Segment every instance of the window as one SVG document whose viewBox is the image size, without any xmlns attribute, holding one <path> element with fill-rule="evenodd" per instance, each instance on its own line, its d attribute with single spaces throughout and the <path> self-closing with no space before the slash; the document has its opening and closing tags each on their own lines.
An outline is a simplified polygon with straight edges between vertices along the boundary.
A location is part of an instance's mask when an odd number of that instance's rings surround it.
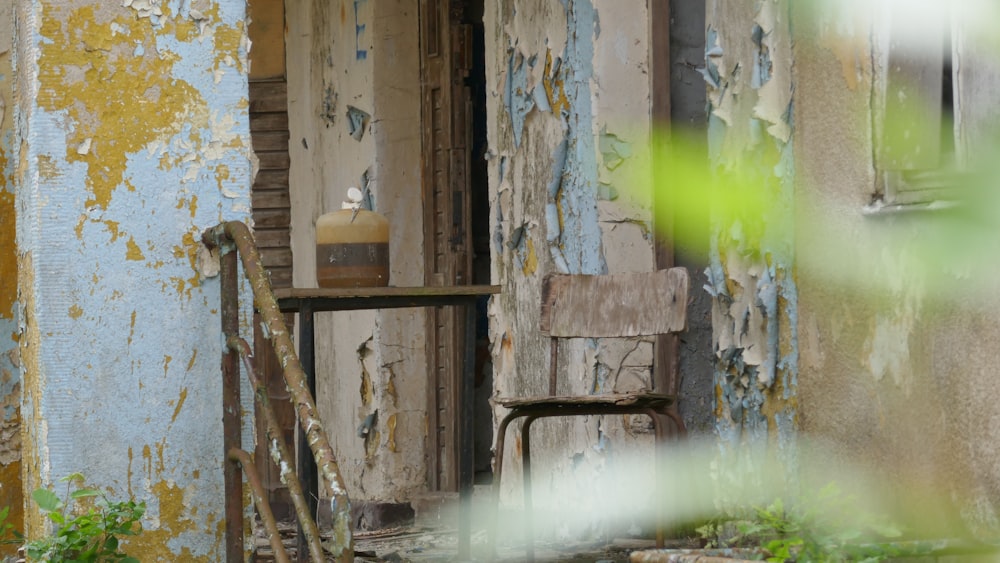
<svg viewBox="0 0 1000 563">
<path fill-rule="evenodd" d="M 975 159 L 993 145 L 993 136 L 1000 124 L 1000 105 L 995 94 L 1000 88 L 1000 70 L 986 31 L 977 32 L 976 19 L 988 19 L 989 15 L 950 7 L 950 2 L 929 2 L 893 3 L 881 13 L 874 46 L 875 158 L 879 179 L 874 201 L 866 211 L 877 213 L 950 206 L 959 200 L 968 171 Z"/>
</svg>

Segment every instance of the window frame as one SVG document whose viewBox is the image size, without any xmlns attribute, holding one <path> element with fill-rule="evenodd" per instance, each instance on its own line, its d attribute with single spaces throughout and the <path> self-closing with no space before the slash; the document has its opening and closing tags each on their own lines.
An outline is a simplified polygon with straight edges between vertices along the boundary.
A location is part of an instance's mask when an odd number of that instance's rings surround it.
<svg viewBox="0 0 1000 563">
<path fill-rule="evenodd" d="M 921 45 L 906 41 L 904 34 L 915 31 L 902 29 L 900 19 L 894 20 L 892 6 L 899 10 L 899 4 L 885 3 L 886 7 L 876 17 L 873 36 L 873 114 L 873 162 L 876 172 L 876 184 L 872 202 L 863 210 L 867 214 L 877 214 L 952 208 L 960 203 L 966 157 L 960 143 L 960 90 L 962 82 L 964 36 L 959 21 L 947 3 L 940 3 L 941 16 L 920 28 Z M 951 93 L 950 115 L 946 115 L 943 99 L 945 71 L 950 73 Z M 929 116 L 919 127 L 908 127 L 907 115 Z M 942 131 L 949 132 L 950 142 L 942 143 Z M 899 127 L 887 127 L 888 123 L 906 124 Z"/>
</svg>

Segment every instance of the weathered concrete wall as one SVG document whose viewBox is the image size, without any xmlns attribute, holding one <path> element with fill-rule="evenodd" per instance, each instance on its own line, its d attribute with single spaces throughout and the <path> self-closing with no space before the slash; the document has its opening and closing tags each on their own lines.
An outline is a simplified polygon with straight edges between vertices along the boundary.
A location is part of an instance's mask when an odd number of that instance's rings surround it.
<svg viewBox="0 0 1000 563">
<path fill-rule="evenodd" d="M 687 209 L 673 217 L 675 231 L 687 234 L 674 248 L 676 265 L 687 268 L 691 277 L 691 290 L 688 308 L 688 328 L 681 341 L 680 363 L 681 381 L 679 408 L 690 438 L 696 439 L 713 437 L 715 429 L 715 398 L 713 380 L 712 326 L 711 322 L 712 298 L 703 288 L 707 284 L 708 245 L 710 228 L 706 204 L 703 210 Z M 705 6 L 703 0 L 674 0 L 669 3 L 670 63 L 670 126 L 675 137 L 693 145 L 687 148 L 702 161 L 707 162 L 707 126 L 705 81 L 699 71 L 705 61 Z M 706 190 L 708 186 L 685 186 L 690 190 Z"/>
<path fill-rule="evenodd" d="M 15 100 L 17 170 L 13 180 L 17 206 L 20 365 L 23 389 L 25 487 L 47 486 L 71 472 L 83 472 L 89 481 L 118 499 L 130 494 L 149 503 L 144 533 L 130 542 L 128 550 L 148 561 L 219 561 L 223 556 L 223 505 L 219 298 L 218 283 L 198 271 L 201 231 L 223 220 L 248 219 L 251 161 L 247 109 L 245 3 L 241 0 L 175 2 L 17 1 Z M 45 523 L 34 507 L 26 523 L 29 538 L 44 533 Z M 250 394 L 244 390 L 245 412 L 251 412 Z"/>
<path fill-rule="evenodd" d="M 791 40 L 787 1 L 767 0 L 751 3 L 707 2 L 707 21 L 705 78 L 708 85 L 710 158 L 728 191 L 723 197 L 773 200 L 774 205 L 762 211 L 765 216 L 743 216 L 739 212 L 716 214 L 711 244 L 711 262 L 708 274 L 713 303 L 714 348 L 716 355 L 716 428 L 723 451 L 749 450 L 763 453 L 769 445 L 789 469 L 794 467 L 797 418 L 797 301 L 793 267 L 793 248 L 789 230 L 793 181 Z M 719 477 L 724 481 L 745 484 L 764 477 L 737 463 L 719 463 Z"/>
<path fill-rule="evenodd" d="M 502 294 L 492 301 L 490 329 L 495 361 L 495 395 L 504 396 L 547 393 L 548 342 L 537 331 L 541 280 L 549 272 L 594 273 L 649 270 L 654 267 L 650 226 L 650 194 L 634 182 L 647 162 L 644 148 L 649 139 L 650 97 L 648 66 L 648 10 L 645 2 L 575 0 L 568 2 L 487 2 L 485 17 L 492 273 L 493 281 L 502 285 Z M 639 512 L 647 499 L 634 497 L 618 470 L 625 464 L 641 473 L 652 456 L 631 459 L 631 452 L 651 452 L 651 430 L 643 417 L 597 417 L 567 421 L 538 421 L 533 431 L 536 507 L 589 515 L 585 520 L 563 520 L 562 533 L 596 532 L 618 517 L 617 507 L 629 506 Z M 560 393 L 582 394 L 636 389 L 650 386 L 651 342 L 616 344 L 589 340 L 571 342 L 561 357 Z M 504 499 L 518 504 L 520 445 L 511 439 L 504 470 Z"/>
<path fill-rule="evenodd" d="M 0 403 L 4 409 L 0 416 L 0 507 L 10 507 L 8 522 L 21 530 L 23 500 L 21 472 L 20 397 L 20 378 L 17 353 L 17 256 L 15 236 L 16 214 L 14 199 L 15 153 L 13 103 L 12 53 L 13 49 L 13 0 L 0 0 Z M 6 550 L 0 549 L 0 553 L 13 556 L 14 546 L 7 546 Z"/>
<path fill-rule="evenodd" d="M 418 9 L 416 0 L 317 1 L 287 5 L 292 219 L 292 246 L 295 259 L 294 286 L 315 287 L 315 221 L 323 212 L 339 209 L 347 188 L 369 182 L 376 209 L 390 220 L 391 285 L 422 285 L 424 268 L 420 162 L 420 109 Z M 424 447 L 426 433 L 425 316 L 421 310 L 319 314 L 316 321 L 318 404 L 353 500 L 402 500 L 426 489 L 426 461 Z M 370 421 L 364 433 L 358 429 Z"/>
<path fill-rule="evenodd" d="M 916 528 L 941 537 L 959 533 L 956 513 L 981 536 L 997 537 L 1000 496 L 1000 453 L 995 446 L 1000 394 L 995 381 L 996 367 L 988 351 L 995 349 L 1000 339 L 995 293 L 991 276 L 982 280 L 981 256 L 966 262 L 939 259 L 962 255 L 963 248 L 995 248 L 995 240 L 951 238 L 956 246 L 942 255 L 938 227 L 949 218 L 945 213 L 864 216 L 862 211 L 880 190 L 876 168 L 873 124 L 878 117 L 872 105 L 877 90 L 872 9 L 857 3 L 841 4 L 819 4 L 817 12 L 795 9 L 795 150 L 798 158 L 796 243 L 799 260 L 800 426 L 807 445 L 816 446 L 819 467 L 834 459 L 842 466 L 852 460 L 885 481 L 886 505 Z"/>
</svg>

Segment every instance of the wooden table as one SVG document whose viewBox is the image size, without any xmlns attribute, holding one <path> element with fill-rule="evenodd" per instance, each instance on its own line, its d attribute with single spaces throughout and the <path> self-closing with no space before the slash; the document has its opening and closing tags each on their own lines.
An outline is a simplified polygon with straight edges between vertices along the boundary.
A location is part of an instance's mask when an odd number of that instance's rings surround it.
<svg viewBox="0 0 1000 563">
<path fill-rule="evenodd" d="M 460 504 L 458 528 L 458 558 L 465 561 L 471 559 L 471 497 L 473 488 L 475 327 L 476 303 L 480 297 L 498 294 L 501 287 L 492 285 L 441 287 L 400 287 L 277 289 L 274 293 L 282 312 L 299 314 L 298 352 L 312 395 L 316 397 L 315 368 L 314 318 L 315 312 L 438 306 L 464 306 L 466 314 L 463 367 L 459 397 L 460 413 L 459 436 L 459 492 Z M 311 455 L 301 455 L 297 452 L 310 452 L 309 445 L 301 441 L 296 449 L 297 471 L 309 502 L 311 514 L 316 517 L 318 489 L 317 467 Z M 299 533 L 300 553 L 303 557 L 308 552 L 302 542 L 304 537 Z"/>
</svg>

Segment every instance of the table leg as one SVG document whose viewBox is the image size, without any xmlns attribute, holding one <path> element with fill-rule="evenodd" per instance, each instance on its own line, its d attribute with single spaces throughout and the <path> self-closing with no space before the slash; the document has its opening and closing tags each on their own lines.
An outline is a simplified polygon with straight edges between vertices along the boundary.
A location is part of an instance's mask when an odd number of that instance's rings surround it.
<svg viewBox="0 0 1000 563">
<path fill-rule="evenodd" d="M 296 472 L 299 477 L 308 506 L 310 515 L 315 519 L 317 515 L 318 497 L 318 475 L 315 460 L 300 424 L 296 426 L 297 446 L 295 450 L 296 464 Z M 312 308 L 307 304 L 303 304 L 299 311 L 298 355 L 306 376 L 307 384 L 314 401 L 316 397 L 315 367 L 314 316 Z M 309 550 L 307 542 L 300 525 L 298 529 L 297 540 L 297 562 L 303 563 L 309 560 Z"/>
<path fill-rule="evenodd" d="M 465 325 L 463 363 L 460 394 L 460 423 L 459 438 L 460 442 L 459 465 L 459 500 L 458 545 L 458 560 L 471 561 L 472 496 L 474 483 L 474 433 L 475 341 L 476 301 L 472 298 L 465 306 Z"/>
</svg>

